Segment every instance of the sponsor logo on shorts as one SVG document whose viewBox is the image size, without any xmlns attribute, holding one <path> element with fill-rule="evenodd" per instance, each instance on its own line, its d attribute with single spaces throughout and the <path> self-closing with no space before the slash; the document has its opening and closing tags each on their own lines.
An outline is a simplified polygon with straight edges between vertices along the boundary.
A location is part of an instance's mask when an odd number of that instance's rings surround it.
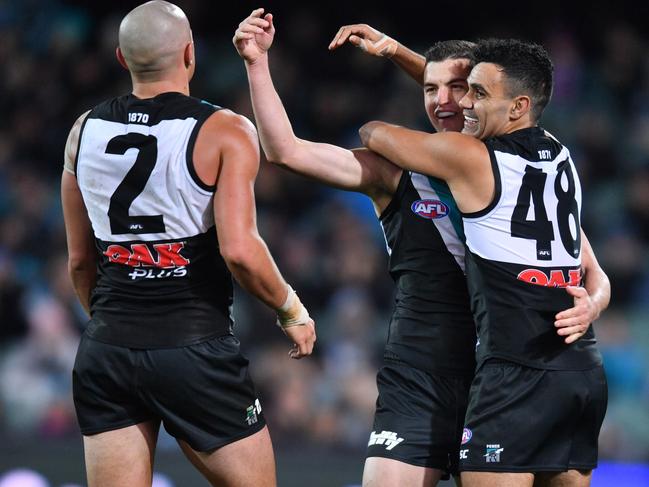
<svg viewBox="0 0 649 487">
<path fill-rule="evenodd" d="M 500 455 L 505 448 L 501 448 L 499 444 L 490 444 L 492 445 L 486 444 L 486 452 L 484 456 L 486 463 L 500 463 Z"/>
<path fill-rule="evenodd" d="M 460 460 L 464 460 L 468 459 L 468 455 L 469 449 L 463 449 L 459 451 L 459 456 Z"/>
<path fill-rule="evenodd" d="M 391 450 L 399 444 L 404 441 L 404 438 L 399 438 L 397 433 L 388 431 L 382 431 L 379 433 L 375 432 L 371 432 L 370 438 L 367 446 L 378 445 L 385 445 L 387 450 Z"/>
<path fill-rule="evenodd" d="M 260 414 L 262 410 L 260 403 L 258 399 L 256 399 L 254 404 L 250 406 L 246 409 L 246 416 L 245 420 L 248 425 L 252 425 L 258 422 L 258 414 Z"/>
<path fill-rule="evenodd" d="M 463 445 L 467 443 L 471 440 L 472 436 L 472 431 L 469 429 L 464 427 L 461 440 L 461 444 Z"/>
<path fill-rule="evenodd" d="M 422 200 L 418 200 L 412 203 L 411 208 L 412 211 L 419 216 L 426 219 L 437 219 L 445 217 L 449 214 L 449 208 L 446 204 L 438 200 L 424 199 Z"/>
</svg>

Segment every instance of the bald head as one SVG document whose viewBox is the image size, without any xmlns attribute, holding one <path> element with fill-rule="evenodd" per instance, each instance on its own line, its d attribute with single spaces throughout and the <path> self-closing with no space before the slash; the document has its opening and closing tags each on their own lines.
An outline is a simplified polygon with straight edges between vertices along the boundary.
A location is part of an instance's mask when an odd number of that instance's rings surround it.
<svg viewBox="0 0 649 487">
<path fill-rule="evenodd" d="M 138 6 L 126 15 L 120 24 L 119 33 L 119 46 L 130 71 L 137 76 L 155 77 L 183 62 L 184 50 L 191 41 L 191 32 L 189 22 L 183 11 L 174 4 L 161 0 L 153 0 Z"/>
</svg>

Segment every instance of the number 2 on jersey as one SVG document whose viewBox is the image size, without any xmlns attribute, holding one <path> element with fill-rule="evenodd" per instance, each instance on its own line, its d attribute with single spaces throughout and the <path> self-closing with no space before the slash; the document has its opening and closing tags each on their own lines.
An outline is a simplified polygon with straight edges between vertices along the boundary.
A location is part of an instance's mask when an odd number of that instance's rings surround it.
<svg viewBox="0 0 649 487">
<path fill-rule="evenodd" d="M 141 216 L 130 216 L 129 211 L 131 204 L 143 191 L 154 169 L 157 158 L 157 140 L 154 136 L 137 133 L 128 133 L 128 134 L 116 136 L 109 141 L 105 152 L 109 154 L 124 155 L 128 149 L 136 148 L 138 152 L 135 162 L 111 197 L 108 211 L 108 215 L 112 234 L 129 234 L 164 233 L 166 229 L 164 222 L 163 215 Z"/>
<path fill-rule="evenodd" d="M 542 170 L 528 165 L 525 169 L 525 173 L 517 199 L 517 203 L 511 217 L 511 228 L 510 232 L 513 237 L 536 240 L 537 246 L 537 260 L 552 260 L 551 242 L 555 239 L 552 223 L 547 216 L 544 198 L 544 192 L 547 175 Z M 573 258 L 579 257 L 581 244 L 581 233 L 578 204 L 575 198 L 575 182 L 569 162 L 564 160 L 557 167 L 557 173 L 554 185 L 554 191 L 557 198 L 557 222 L 561 240 L 566 251 Z M 534 220 L 527 220 L 531 202 L 534 206 Z M 570 227 L 570 216 L 574 218 L 576 235 L 574 238 Z M 561 181 L 565 173 L 568 188 L 564 191 Z"/>
</svg>

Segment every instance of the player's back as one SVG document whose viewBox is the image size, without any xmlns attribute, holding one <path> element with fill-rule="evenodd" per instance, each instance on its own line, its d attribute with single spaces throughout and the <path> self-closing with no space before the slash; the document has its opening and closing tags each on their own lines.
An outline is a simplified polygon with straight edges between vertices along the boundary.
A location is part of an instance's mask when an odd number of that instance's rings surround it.
<svg viewBox="0 0 649 487">
<path fill-rule="evenodd" d="M 540 127 L 531 127 L 485 141 L 491 157 L 496 185 L 496 194 L 491 204 L 481 212 L 463 215 L 468 249 L 466 263 L 469 286 L 478 333 L 477 359 L 479 363 L 489 358 L 499 358 L 538 368 L 553 369 L 587 369 L 601 363 L 592 328 L 578 341 L 567 346 L 554 327 L 555 313 L 573 306 L 572 298 L 564 288 L 569 285 L 581 285 L 581 236 L 580 229 L 581 189 L 578 176 L 568 150 Z"/>
<path fill-rule="evenodd" d="M 87 333 L 99 340 L 120 345 L 150 347 L 186 344 L 231 331 L 232 278 L 218 250 L 212 205 L 214 188 L 203 183 L 196 174 L 193 163 L 194 144 L 202 123 L 218 109 L 214 106 L 178 93 L 164 93 L 150 99 L 139 99 L 132 94 L 109 100 L 91 110 L 81 130 L 75 171 L 92 226 L 99 255 L 98 280 L 91 299 L 91 320 Z"/>
</svg>

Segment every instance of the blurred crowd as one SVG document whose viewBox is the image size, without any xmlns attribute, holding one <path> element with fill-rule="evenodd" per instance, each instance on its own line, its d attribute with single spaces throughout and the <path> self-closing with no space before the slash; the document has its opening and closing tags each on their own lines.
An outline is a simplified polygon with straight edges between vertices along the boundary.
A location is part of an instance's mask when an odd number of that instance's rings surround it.
<svg viewBox="0 0 649 487">
<path fill-rule="evenodd" d="M 102 100 L 129 92 L 130 79 L 114 59 L 118 21 L 131 7 L 106 11 L 83 3 L 29 0 L 21 2 L 0 2 L 0 332 L 0 434 L 5 436 L 62 437 L 78 435 L 71 396 L 71 370 L 79 337 L 86 321 L 67 276 L 65 235 L 59 198 L 59 184 L 66 136 L 76 117 Z M 393 300 L 393 285 L 387 273 L 387 255 L 381 230 L 366 197 L 329 189 L 263 162 L 256 187 L 259 227 L 281 269 L 317 321 L 318 337 L 316 356 L 298 362 L 288 359 L 289 344 L 275 325 L 272 313 L 238 289 L 236 296 L 236 331 L 249 358 L 274 440 L 280 448 L 311 442 L 362 451 L 368 439 L 376 396 L 375 373 L 380 364 Z M 602 459 L 649 462 L 649 123 L 649 38 L 633 22 L 615 21 L 590 36 L 559 23 L 532 38 L 548 47 L 555 64 L 555 92 L 541 124 L 569 147 L 580 172 L 584 194 L 583 226 L 612 284 L 612 305 L 594 325 L 608 375 L 610 394 L 609 408 L 601 437 Z M 388 61 L 370 58 L 350 48 L 331 54 L 325 48 L 339 25 L 316 11 L 304 9 L 276 16 L 278 34 L 271 55 L 272 74 L 299 137 L 352 147 L 359 143 L 356 131 L 365 120 L 380 119 L 428 130 L 420 89 Z M 244 68 L 229 40 L 239 20 L 249 13 L 247 8 L 218 21 L 219 33 L 205 20 L 206 8 L 197 2 L 181 2 L 193 24 L 198 63 L 192 94 L 252 117 Z M 345 21 L 366 20 L 422 52 L 439 37 L 409 32 L 399 18 L 363 17 L 357 12 Z M 497 33 L 487 29 L 461 32 L 469 39 Z"/>
</svg>

